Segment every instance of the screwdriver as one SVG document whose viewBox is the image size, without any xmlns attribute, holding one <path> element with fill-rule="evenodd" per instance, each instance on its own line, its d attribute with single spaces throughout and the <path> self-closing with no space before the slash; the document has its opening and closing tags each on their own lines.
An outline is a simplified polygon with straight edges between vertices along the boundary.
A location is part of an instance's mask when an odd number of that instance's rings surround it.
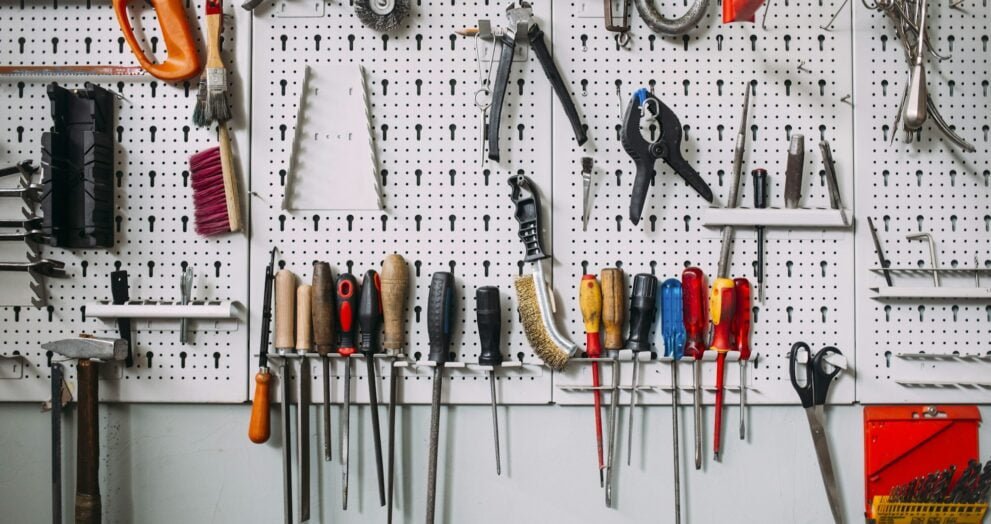
<svg viewBox="0 0 991 524">
<path fill-rule="evenodd" d="M 708 324 L 708 313 L 706 301 L 707 284 L 705 274 L 698 267 L 689 267 L 682 272 L 683 315 L 686 338 L 684 353 L 693 358 L 694 433 L 695 463 L 695 469 L 700 470 L 702 465 L 701 410 L 701 362 L 706 346 L 706 339 Z"/>
<path fill-rule="evenodd" d="M 650 334 L 655 317 L 657 294 L 657 280 L 653 275 L 641 273 L 635 276 L 630 301 L 630 328 L 629 335 L 625 347 L 633 352 L 633 370 L 629 417 L 628 422 L 628 451 L 627 464 L 631 465 L 633 420 L 639 393 L 638 389 L 639 353 L 645 351 L 649 351 L 651 347 Z"/>
<path fill-rule="evenodd" d="M 327 262 L 314 262 L 311 292 L 311 301 L 314 350 L 320 355 L 322 367 L 323 412 L 324 454 L 325 461 L 331 461 L 331 428 L 330 405 L 330 376 L 329 355 L 335 341 L 335 315 L 336 311 L 334 285 L 332 270 Z"/>
<path fill-rule="evenodd" d="M 384 334 L 383 347 L 397 358 L 402 354 L 405 336 L 405 322 L 409 280 L 408 267 L 403 257 L 397 254 L 391 254 L 384 259 L 380 278 L 383 307 Z M 387 523 L 391 524 L 392 519 L 395 453 L 395 424 L 399 368 L 393 365 L 391 371 L 388 415 L 389 419 L 387 493 Z"/>
<path fill-rule="evenodd" d="M 433 275 L 429 289 L 427 322 L 428 326 L 429 354 L 428 359 L 434 363 L 429 449 L 426 520 L 427 524 L 434 524 L 436 490 L 440 407 L 444 364 L 449 360 L 449 349 L 453 327 L 454 303 L 454 275 L 449 272 L 438 272 Z"/>
<path fill-rule="evenodd" d="M 724 388 L 723 383 L 725 360 L 728 352 L 733 349 L 733 338 L 732 325 L 736 307 L 734 281 L 727 278 L 717 278 L 713 284 L 710 300 L 710 315 L 713 326 L 713 335 L 710 348 L 717 352 L 716 398 L 713 449 L 714 458 L 719 461 L 721 449 L 721 430 L 723 399 Z"/>
<path fill-rule="evenodd" d="M 343 273 L 337 279 L 337 293 L 336 297 L 337 307 L 339 339 L 338 354 L 344 358 L 345 375 L 343 419 L 343 440 L 341 446 L 341 452 L 343 464 L 342 478 L 342 487 L 343 509 L 347 511 L 349 468 L 349 438 L 350 426 L 349 421 L 351 397 L 351 375 L 350 356 L 356 352 L 356 340 L 358 332 L 358 326 L 355 317 L 358 303 L 359 285 L 355 277 L 349 273 Z"/>
<path fill-rule="evenodd" d="M 739 428 L 741 441 L 746 438 L 746 367 L 751 354 L 750 338 L 751 322 L 751 290 L 749 281 L 744 278 L 735 278 L 734 283 L 736 298 L 736 310 L 733 318 L 732 329 L 735 340 L 735 348 L 739 352 L 740 380 L 740 423 Z"/>
<path fill-rule="evenodd" d="M 270 396 L 269 391 L 271 376 L 268 364 L 268 350 L 272 312 L 272 291 L 274 280 L 274 262 L 276 249 L 272 248 L 270 262 L 265 271 L 261 326 L 259 358 L 259 368 L 255 377 L 256 387 L 253 399 L 248 434 L 250 440 L 258 445 L 265 442 L 270 438 Z"/>
<path fill-rule="evenodd" d="M 661 332 L 664 348 L 664 356 L 671 358 L 672 400 L 673 457 L 675 512 L 675 523 L 680 524 L 680 463 L 679 440 L 679 398 L 678 371 L 679 361 L 683 355 L 686 337 L 683 314 L 683 306 L 682 285 L 679 280 L 672 278 L 664 281 L 659 296 L 660 306 L 658 310 L 660 317 Z"/>
<path fill-rule="evenodd" d="M 584 274 L 579 287 L 579 300 L 586 336 L 586 353 L 589 358 L 596 359 L 601 357 L 600 327 L 602 312 L 603 300 L 601 287 L 595 275 Z M 600 487 L 604 485 L 604 464 L 601 413 L 600 370 L 598 361 L 591 362 L 594 408 L 595 426 Z"/>
<path fill-rule="evenodd" d="M 380 506 L 385 506 L 385 490 L 378 405 L 376 367 L 373 356 L 380 351 L 378 338 L 382 323 L 381 284 L 378 273 L 374 270 L 368 270 L 365 274 L 362 284 L 358 313 L 358 318 L 360 329 L 360 351 L 364 357 L 366 364 L 374 449 L 380 502 Z"/>
<path fill-rule="evenodd" d="M 292 523 L 292 486 L 291 417 L 290 412 L 291 390 L 291 366 L 286 354 L 294 350 L 296 277 L 291 271 L 283 269 L 277 272 L 275 279 L 275 333 L 274 346 L 282 357 L 280 368 L 280 379 L 282 387 L 281 403 L 282 415 L 283 461 L 284 485 L 284 514 L 286 523 Z"/>
<path fill-rule="evenodd" d="M 614 268 L 607 268 L 602 270 L 600 274 L 602 294 L 602 320 L 604 331 L 604 349 L 608 351 L 615 351 L 623 348 L 622 323 L 625 317 L 625 287 L 622 269 Z M 616 446 L 618 431 L 618 423 L 620 370 L 613 352 L 613 359 L 611 363 L 612 373 L 609 416 L 609 447 L 607 452 L 608 460 L 606 464 L 605 497 L 607 507 L 612 507 L 612 495 L 615 476 L 615 468 Z"/>
<path fill-rule="evenodd" d="M 310 486 L 309 463 L 309 433 L 308 380 L 309 364 L 305 356 L 307 351 L 312 348 L 311 285 L 301 284 L 296 288 L 296 351 L 301 356 L 299 372 L 297 379 L 297 449 L 300 520 L 306 522 L 310 517 Z"/>
<path fill-rule="evenodd" d="M 765 226 L 756 226 L 757 244 L 756 278 L 757 296 L 759 302 L 764 303 L 764 258 Z M 753 182 L 754 186 L 754 196 L 753 201 L 755 209 L 763 209 L 767 207 L 767 171 L 761 168 L 757 168 L 752 171 Z"/>
<path fill-rule="evenodd" d="M 500 351 L 501 312 L 498 288 L 490 286 L 485 286 L 476 289 L 476 310 L 478 329 L 480 340 L 479 364 L 483 366 L 490 366 L 488 372 L 489 378 L 496 471 L 497 475 L 501 475 L 501 465 L 496 396 L 495 367 L 501 365 L 503 357 Z"/>
</svg>

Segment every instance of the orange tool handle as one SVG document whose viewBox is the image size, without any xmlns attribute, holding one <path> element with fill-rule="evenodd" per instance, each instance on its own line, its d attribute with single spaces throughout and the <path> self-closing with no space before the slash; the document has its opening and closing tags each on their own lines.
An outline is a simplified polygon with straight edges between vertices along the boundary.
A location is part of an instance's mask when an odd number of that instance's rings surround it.
<svg viewBox="0 0 991 524">
<path fill-rule="evenodd" d="M 710 315 L 713 325 L 713 337 L 709 348 L 722 354 L 733 349 L 733 338 L 732 327 L 733 319 L 736 309 L 736 300 L 735 289 L 733 280 L 726 278 L 717 278 L 713 285 L 710 301 Z"/>
<path fill-rule="evenodd" d="M 732 327 L 732 332 L 735 338 L 735 348 L 739 353 L 739 357 L 741 361 L 749 360 L 751 353 L 750 339 L 751 323 L 751 287 L 749 281 L 745 278 L 735 278 L 734 283 L 736 298 L 736 310 L 733 318 Z"/>
<path fill-rule="evenodd" d="M 248 431 L 249 440 L 257 444 L 265 443 L 270 438 L 270 404 L 269 389 L 271 381 L 271 376 L 267 369 L 262 369 L 255 375 L 256 387 L 252 404 L 252 408 Z"/>
<path fill-rule="evenodd" d="M 151 0 L 151 4 L 156 12 L 166 49 L 167 57 L 163 63 L 155 64 L 147 57 L 133 33 L 127 10 L 128 0 L 113 0 L 114 10 L 124 36 L 136 58 L 144 70 L 158 79 L 172 82 L 186 80 L 198 75 L 202 68 L 202 62 L 196 50 L 195 43 L 186 18 L 182 0 Z"/>
<path fill-rule="evenodd" d="M 686 342 L 684 350 L 684 354 L 696 360 L 700 360 L 706 348 L 706 334 L 708 327 L 708 321 L 706 297 L 707 285 L 704 272 L 696 267 L 691 267 L 684 270 L 682 275 L 683 303 L 683 320 L 686 333 Z"/>
</svg>

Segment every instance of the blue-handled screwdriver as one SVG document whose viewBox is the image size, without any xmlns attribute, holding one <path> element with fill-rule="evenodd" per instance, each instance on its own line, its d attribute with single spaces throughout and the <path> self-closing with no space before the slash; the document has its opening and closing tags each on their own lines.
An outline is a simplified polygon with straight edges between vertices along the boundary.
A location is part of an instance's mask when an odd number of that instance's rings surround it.
<svg viewBox="0 0 991 524">
<path fill-rule="evenodd" d="M 664 281 L 659 295 L 660 331 L 663 339 L 664 351 L 664 356 L 671 358 L 672 400 L 673 456 L 675 512 L 675 523 L 680 524 L 680 480 L 679 421 L 678 417 L 679 405 L 679 396 L 678 371 L 679 361 L 683 357 L 686 340 L 686 332 L 683 320 L 683 302 L 681 282 L 677 279 L 672 278 Z"/>
</svg>

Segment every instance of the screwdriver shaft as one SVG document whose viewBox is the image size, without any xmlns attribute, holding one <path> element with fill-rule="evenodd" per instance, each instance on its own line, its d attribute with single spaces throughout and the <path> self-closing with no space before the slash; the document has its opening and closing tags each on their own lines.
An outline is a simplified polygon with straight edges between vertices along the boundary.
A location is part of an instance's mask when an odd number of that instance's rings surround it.
<svg viewBox="0 0 991 524">
<path fill-rule="evenodd" d="M 739 433 L 740 440 L 745 440 L 746 436 L 746 374 L 747 360 L 740 360 L 740 414 Z"/>
<path fill-rule="evenodd" d="M 387 524 L 392 524 L 394 486 L 395 444 L 395 428 L 397 396 L 398 376 L 398 368 L 393 365 L 391 369 L 389 403 L 388 411 L 389 423 L 388 447 L 387 508 Z"/>
<path fill-rule="evenodd" d="M 435 520 L 435 510 L 439 428 L 439 412 L 441 396 L 443 363 L 438 363 L 434 369 L 433 378 L 430 430 L 428 456 L 428 476 L 427 495 L 426 524 L 433 524 Z"/>
<path fill-rule="evenodd" d="M 695 469 L 700 470 L 702 466 L 702 461 L 701 418 L 701 364 L 699 360 L 693 360 L 693 385 L 694 407 L 694 436 L 695 458 Z"/>
<path fill-rule="evenodd" d="M 309 423 L 308 392 L 308 363 L 305 357 L 300 359 L 300 366 L 297 383 L 297 447 L 299 499 L 299 507 L 300 521 L 304 522 L 310 519 L 310 490 L 309 467 Z"/>
<path fill-rule="evenodd" d="M 633 420 L 636 407 L 638 392 L 638 364 L 639 360 L 636 353 L 633 354 L 633 372 L 631 394 L 629 416 L 628 422 L 627 465 L 630 466 L 632 461 L 633 427 Z"/>
<path fill-rule="evenodd" d="M 601 412 L 601 391 L 597 388 L 600 388 L 600 372 L 598 362 L 592 362 L 592 374 L 593 392 L 595 415 L 595 423 L 598 465 L 600 481 L 600 487 L 604 486 L 604 480 L 603 476 L 605 467 L 603 453 L 603 442 Z"/>
<path fill-rule="evenodd" d="M 293 524 L 292 496 L 291 433 L 290 401 L 291 389 L 289 374 L 290 366 L 287 359 L 283 357 L 280 369 L 280 377 L 282 388 L 281 402 L 282 406 L 283 473 L 284 481 L 284 524 Z"/>
<path fill-rule="evenodd" d="M 492 417 L 493 437 L 495 462 L 497 475 L 501 475 L 501 467 L 500 448 L 498 422 L 496 392 L 495 374 L 494 370 L 490 370 L 489 373 L 490 393 Z"/>
<path fill-rule="evenodd" d="M 344 358 L 345 372 L 344 395 L 344 405 L 341 423 L 343 427 L 341 450 L 343 464 L 342 477 L 342 509 L 347 511 L 348 495 L 349 465 L 349 439 L 350 425 L 351 381 L 350 358 Z"/>
<path fill-rule="evenodd" d="M 321 358 L 322 364 L 323 407 L 324 454 L 326 462 L 332 460 L 331 431 L 330 402 L 330 375 L 329 359 L 326 355 Z"/>
<path fill-rule="evenodd" d="M 612 493 L 615 476 L 615 465 L 616 445 L 618 429 L 619 390 L 620 374 L 618 360 L 614 358 L 611 363 L 612 379 L 611 386 L 609 423 L 610 427 L 609 434 L 609 440 L 608 461 L 606 471 L 606 475 L 605 498 L 607 507 L 612 507 Z"/>
<path fill-rule="evenodd" d="M 679 397 L 678 374 L 678 362 L 673 360 L 671 365 L 672 387 L 672 419 L 673 441 L 673 460 L 674 482 L 674 495 L 675 523 L 680 524 L 681 507 L 680 484 L 679 420 Z"/>
<path fill-rule="evenodd" d="M 765 227 L 761 226 L 756 227 L 757 245 L 757 256 L 755 272 L 756 278 L 756 284 L 758 301 L 762 303 L 764 302 L 764 256 L 765 234 Z"/>
<path fill-rule="evenodd" d="M 376 381 L 376 374 L 374 358 L 367 354 L 365 358 L 367 367 L 368 383 L 371 418 L 373 434 L 373 439 L 379 494 L 380 506 L 386 505 L 384 472 L 379 419 Z"/>
</svg>

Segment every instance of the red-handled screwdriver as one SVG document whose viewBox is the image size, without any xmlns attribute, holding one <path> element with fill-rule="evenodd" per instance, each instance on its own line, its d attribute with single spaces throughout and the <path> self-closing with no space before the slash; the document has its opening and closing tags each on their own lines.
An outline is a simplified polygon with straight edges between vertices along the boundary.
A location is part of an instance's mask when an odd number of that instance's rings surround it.
<svg viewBox="0 0 991 524">
<path fill-rule="evenodd" d="M 706 295 L 708 288 L 705 275 L 698 267 L 691 267 L 684 270 L 682 277 L 683 320 L 686 334 L 685 355 L 693 358 L 694 431 L 695 457 L 695 469 L 701 469 L 702 463 L 701 412 L 701 362 L 706 346 L 706 339 L 708 324 L 708 316 Z"/>
<path fill-rule="evenodd" d="M 751 324 L 751 287 L 749 281 L 745 278 L 735 278 L 734 283 L 736 298 L 736 311 L 733 318 L 732 329 L 735 339 L 735 348 L 739 353 L 740 385 L 740 414 L 739 435 L 741 440 L 746 439 L 746 366 L 751 354 L 750 338 Z"/>
<path fill-rule="evenodd" d="M 600 328 L 603 298 L 600 284 L 595 275 L 591 274 L 584 274 L 581 280 L 579 289 L 579 300 L 586 336 L 586 351 L 588 358 L 596 359 L 601 357 L 602 346 L 600 336 Z M 603 452 L 603 446 L 601 412 L 600 371 L 598 361 L 593 361 L 591 365 L 592 375 L 593 394 L 595 413 L 595 426 L 600 486 L 604 484 L 603 474 L 605 467 Z"/>
<path fill-rule="evenodd" d="M 350 427 L 349 420 L 351 397 L 351 375 L 350 356 L 355 353 L 358 340 L 358 311 L 360 288 L 357 280 L 350 272 L 339 275 L 337 282 L 337 302 L 339 345 L 338 352 L 344 359 L 345 374 L 344 391 L 344 404 L 342 421 L 343 431 L 343 440 L 340 448 L 343 462 L 343 475 L 342 489 L 343 509 L 347 511 L 349 468 L 349 437 Z"/>
<path fill-rule="evenodd" d="M 717 278 L 713 284 L 710 300 L 710 314 L 713 326 L 713 335 L 710 348 L 717 352 L 717 363 L 715 415 L 713 449 L 714 459 L 719 460 L 721 449 L 720 445 L 723 399 L 724 388 L 723 383 L 725 360 L 728 352 L 734 349 L 732 324 L 736 308 L 736 294 L 733 280 L 726 278 Z"/>
</svg>

